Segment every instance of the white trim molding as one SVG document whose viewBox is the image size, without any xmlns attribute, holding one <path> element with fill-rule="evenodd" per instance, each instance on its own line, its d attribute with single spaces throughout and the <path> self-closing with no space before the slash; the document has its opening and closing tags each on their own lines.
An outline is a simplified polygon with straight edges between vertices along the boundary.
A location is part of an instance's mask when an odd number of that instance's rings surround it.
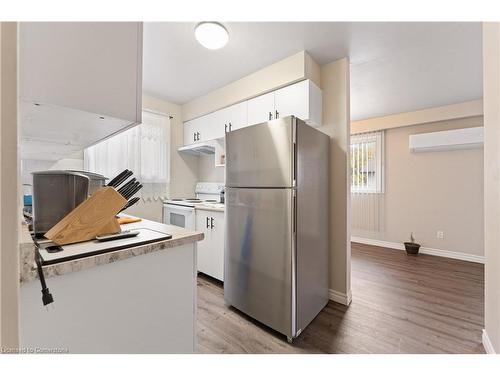
<svg viewBox="0 0 500 375">
<path fill-rule="evenodd" d="M 485 264 L 484 256 L 473 255 L 471 254 L 438 249 L 431 248 L 425 247 L 420 247 L 420 253 L 430 255 L 443 257 L 462 260 L 472 262 Z M 405 250 L 404 244 L 359 237 L 351 236 L 351 242 L 353 242 L 370 245 L 400 250 Z"/>
<path fill-rule="evenodd" d="M 493 346 L 485 329 L 483 329 L 482 334 L 482 343 L 484 347 L 487 354 L 496 354 L 496 353 Z"/>
<path fill-rule="evenodd" d="M 329 299 L 335 302 L 342 304 L 346 306 L 349 306 L 352 300 L 352 293 L 350 289 L 347 293 L 343 293 L 332 289 L 329 289 Z"/>
</svg>

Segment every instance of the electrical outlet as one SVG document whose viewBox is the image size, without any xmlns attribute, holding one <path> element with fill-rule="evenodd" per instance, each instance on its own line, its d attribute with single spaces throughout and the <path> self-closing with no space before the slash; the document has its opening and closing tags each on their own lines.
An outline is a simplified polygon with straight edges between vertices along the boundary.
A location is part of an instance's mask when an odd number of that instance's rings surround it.
<svg viewBox="0 0 500 375">
<path fill-rule="evenodd" d="M 437 230 L 436 237 L 439 239 L 444 239 L 444 231 L 440 231 L 442 230 L 438 231 Z"/>
</svg>

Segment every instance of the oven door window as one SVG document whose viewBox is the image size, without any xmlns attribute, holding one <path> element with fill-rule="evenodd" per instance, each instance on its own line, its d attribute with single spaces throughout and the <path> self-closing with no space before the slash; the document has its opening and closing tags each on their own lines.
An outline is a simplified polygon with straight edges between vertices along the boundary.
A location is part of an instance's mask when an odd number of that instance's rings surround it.
<svg viewBox="0 0 500 375">
<path fill-rule="evenodd" d="M 183 214 L 181 214 L 172 212 L 169 214 L 170 224 L 173 225 L 174 225 L 185 228 L 186 226 L 186 216 Z"/>
</svg>

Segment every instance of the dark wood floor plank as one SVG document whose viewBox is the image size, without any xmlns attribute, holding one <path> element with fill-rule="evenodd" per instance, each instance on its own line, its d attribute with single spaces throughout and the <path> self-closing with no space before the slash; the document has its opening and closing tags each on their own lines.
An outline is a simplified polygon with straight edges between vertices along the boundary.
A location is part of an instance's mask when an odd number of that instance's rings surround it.
<svg viewBox="0 0 500 375">
<path fill-rule="evenodd" d="M 402 251 L 352 243 L 352 284 L 353 302 L 347 307 L 331 301 L 293 344 L 287 344 L 286 338 L 235 309 L 224 305 L 222 284 L 201 274 L 198 280 L 197 349 L 199 353 L 484 353 L 481 341 L 484 311 L 484 267 L 480 264 L 426 255 L 408 256 Z"/>
</svg>

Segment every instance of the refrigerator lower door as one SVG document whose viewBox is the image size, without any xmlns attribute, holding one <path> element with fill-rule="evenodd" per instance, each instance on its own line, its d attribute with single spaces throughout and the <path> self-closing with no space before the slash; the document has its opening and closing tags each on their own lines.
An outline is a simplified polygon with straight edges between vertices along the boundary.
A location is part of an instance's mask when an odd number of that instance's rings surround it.
<svg viewBox="0 0 500 375">
<path fill-rule="evenodd" d="M 225 143 L 226 159 L 226 187 L 250 187 L 254 188 L 273 187 L 293 187 L 293 136 L 295 120 L 292 116 L 243 128 L 226 133 Z"/>
<path fill-rule="evenodd" d="M 225 234 L 225 271 L 224 294 L 225 302 L 279 332 L 290 337 L 295 337 L 295 313 L 294 260 L 292 221 L 292 189 L 262 189 L 226 188 L 226 213 L 227 221 Z"/>
</svg>

